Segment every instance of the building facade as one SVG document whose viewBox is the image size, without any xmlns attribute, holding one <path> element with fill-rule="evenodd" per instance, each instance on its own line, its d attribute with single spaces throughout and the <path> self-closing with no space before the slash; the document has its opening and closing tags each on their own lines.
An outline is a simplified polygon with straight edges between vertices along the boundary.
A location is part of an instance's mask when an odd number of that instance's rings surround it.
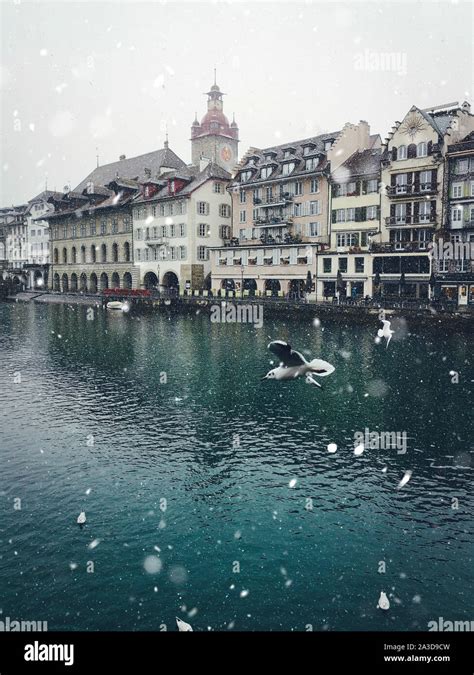
<svg viewBox="0 0 474 675">
<path fill-rule="evenodd" d="M 467 103 L 460 106 L 455 104 L 422 110 L 413 106 L 401 122 L 396 122 L 387 140 L 382 161 L 382 183 L 386 189 L 382 192 L 380 245 L 374 245 L 374 274 L 380 274 L 384 295 L 403 295 L 411 297 L 428 298 L 431 269 L 429 251 L 436 231 L 443 227 L 445 203 L 443 199 L 444 159 L 448 142 L 464 137 L 473 128 L 474 118 Z"/>
<path fill-rule="evenodd" d="M 435 242 L 433 262 L 437 285 L 441 296 L 452 300 L 461 306 L 474 305 L 474 131 L 470 133 L 456 143 L 448 145 L 445 157 L 446 165 L 444 187 L 444 196 L 446 207 L 444 215 L 444 226 Z"/>
<path fill-rule="evenodd" d="M 146 181 L 133 203 L 134 243 L 134 260 L 140 286 L 146 288 L 165 288 L 186 291 L 210 289 L 210 265 L 209 248 L 220 245 L 230 237 L 231 221 L 231 198 L 226 189 L 231 175 L 218 165 L 202 158 L 198 166 L 165 173 L 160 179 Z"/>
</svg>

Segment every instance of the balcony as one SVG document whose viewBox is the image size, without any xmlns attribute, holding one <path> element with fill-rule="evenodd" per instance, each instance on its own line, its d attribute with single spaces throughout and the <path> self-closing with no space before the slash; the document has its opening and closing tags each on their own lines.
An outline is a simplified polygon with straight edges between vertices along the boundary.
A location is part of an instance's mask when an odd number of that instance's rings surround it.
<svg viewBox="0 0 474 675">
<path fill-rule="evenodd" d="M 292 202 L 294 197 L 289 193 L 283 193 L 277 196 L 268 198 L 254 198 L 253 203 L 257 206 L 263 208 L 279 206 L 283 207 Z"/>
<path fill-rule="evenodd" d="M 267 227 L 282 226 L 288 224 L 293 224 L 293 218 L 288 216 L 289 217 L 283 216 L 273 216 L 266 218 L 256 218 L 253 222 L 254 225 L 261 227 Z"/>
<path fill-rule="evenodd" d="M 457 221 L 453 221 L 451 220 L 449 224 L 449 229 L 465 229 L 474 228 L 474 220 L 466 219 L 465 220 Z"/>
<path fill-rule="evenodd" d="M 372 243 L 370 249 L 370 253 L 383 253 L 406 252 L 427 252 L 428 241 L 411 241 L 409 242 L 398 242 L 376 243 Z"/>
<path fill-rule="evenodd" d="M 163 245 L 168 243 L 168 238 L 164 237 L 154 236 L 150 235 L 145 237 L 145 243 L 150 246 L 154 246 Z"/>
<path fill-rule="evenodd" d="M 385 218 L 385 222 L 387 227 L 395 227 L 414 226 L 419 227 L 423 226 L 428 227 L 435 227 L 437 220 L 436 221 L 437 215 L 435 212 L 433 215 L 425 215 L 427 216 L 420 215 L 416 217 L 412 216 L 391 216 Z"/>
<path fill-rule="evenodd" d="M 387 186 L 386 188 L 388 196 L 392 198 L 410 196 L 424 196 L 428 194 L 434 194 L 438 192 L 439 183 L 435 182 L 428 182 L 430 183 L 408 184 L 391 186 Z"/>
</svg>

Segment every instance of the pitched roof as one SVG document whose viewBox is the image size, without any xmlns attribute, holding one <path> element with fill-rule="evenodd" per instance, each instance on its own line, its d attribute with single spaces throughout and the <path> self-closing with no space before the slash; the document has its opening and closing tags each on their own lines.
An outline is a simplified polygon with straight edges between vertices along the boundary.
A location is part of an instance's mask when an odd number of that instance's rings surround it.
<svg viewBox="0 0 474 675">
<path fill-rule="evenodd" d="M 103 186 L 108 184 L 118 177 L 136 180 L 143 182 L 147 177 L 144 169 L 150 169 L 152 177 L 158 173 L 162 167 L 180 169 L 187 166 L 170 148 L 165 148 L 135 157 L 118 161 L 98 167 L 91 172 L 74 190 L 76 192 L 82 192 L 90 182 Z"/>
<path fill-rule="evenodd" d="M 154 201 L 165 198 L 175 198 L 189 195 L 202 185 L 209 180 L 216 179 L 230 181 L 232 175 L 214 162 L 210 162 L 202 171 L 198 166 L 188 166 L 186 172 L 181 169 L 163 174 L 163 178 L 178 178 L 181 176 L 189 181 L 180 191 L 173 194 L 169 194 L 167 184 L 148 198 L 139 193 L 134 200 L 137 204 L 150 201 Z M 142 181 L 146 183 L 150 181 Z"/>
<path fill-rule="evenodd" d="M 376 148 L 374 149 L 367 149 L 363 151 L 357 151 L 346 160 L 333 174 L 333 178 L 337 181 L 338 170 L 341 169 L 341 173 L 345 176 L 352 177 L 358 176 L 373 175 L 379 174 L 381 169 L 382 149 L 380 148 Z"/>
</svg>

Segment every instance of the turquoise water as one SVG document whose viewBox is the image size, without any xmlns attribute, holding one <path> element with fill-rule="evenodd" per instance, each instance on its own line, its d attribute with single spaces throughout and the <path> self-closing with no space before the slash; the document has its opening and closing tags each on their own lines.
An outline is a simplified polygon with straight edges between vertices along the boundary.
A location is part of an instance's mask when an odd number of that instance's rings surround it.
<svg viewBox="0 0 474 675">
<path fill-rule="evenodd" d="M 207 316 L 117 315 L 98 310 L 90 321 L 83 306 L 0 305 L 0 427 L 2 471 L 0 477 L 0 618 L 48 621 L 49 630 L 173 630 L 176 614 L 202 630 L 426 630 L 429 620 L 473 620 L 473 493 L 472 352 L 467 336 L 400 324 L 388 349 L 373 342 L 378 326 L 346 326 L 324 320 L 320 326 L 265 317 L 263 329 L 241 324 L 212 324 Z M 270 339 L 285 339 L 312 357 L 321 356 L 337 366 L 320 390 L 301 381 L 280 383 L 259 380 L 272 367 L 266 345 Z M 371 430 L 407 432 L 407 451 L 366 449 L 361 457 L 353 454 L 355 431 Z M 388 612 L 376 608 L 381 590 L 387 593 L 391 604 Z M 401 490 L 396 487 L 407 469 L 412 478 Z M 88 515 L 83 530 L 75 522 L 81 510 Z M 459 383 L 453 383 L 449 371 L 459 372 Z M 328 453 L 327 444 L 337 443 L 337 453 Z"/>
</svg>

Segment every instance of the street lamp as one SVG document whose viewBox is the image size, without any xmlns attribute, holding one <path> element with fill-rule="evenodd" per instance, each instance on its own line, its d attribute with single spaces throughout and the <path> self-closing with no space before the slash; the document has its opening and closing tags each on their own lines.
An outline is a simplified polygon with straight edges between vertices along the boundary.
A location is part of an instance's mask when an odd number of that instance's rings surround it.
<svg viewBox="0 0 474 675">
<path fill-rule="evenodd" d="M 244 266 L 242 263 L 240 268 L 241 272 L 241 299 L 243 299 L 243 284 L 244 270 Z"/>
</svg>

